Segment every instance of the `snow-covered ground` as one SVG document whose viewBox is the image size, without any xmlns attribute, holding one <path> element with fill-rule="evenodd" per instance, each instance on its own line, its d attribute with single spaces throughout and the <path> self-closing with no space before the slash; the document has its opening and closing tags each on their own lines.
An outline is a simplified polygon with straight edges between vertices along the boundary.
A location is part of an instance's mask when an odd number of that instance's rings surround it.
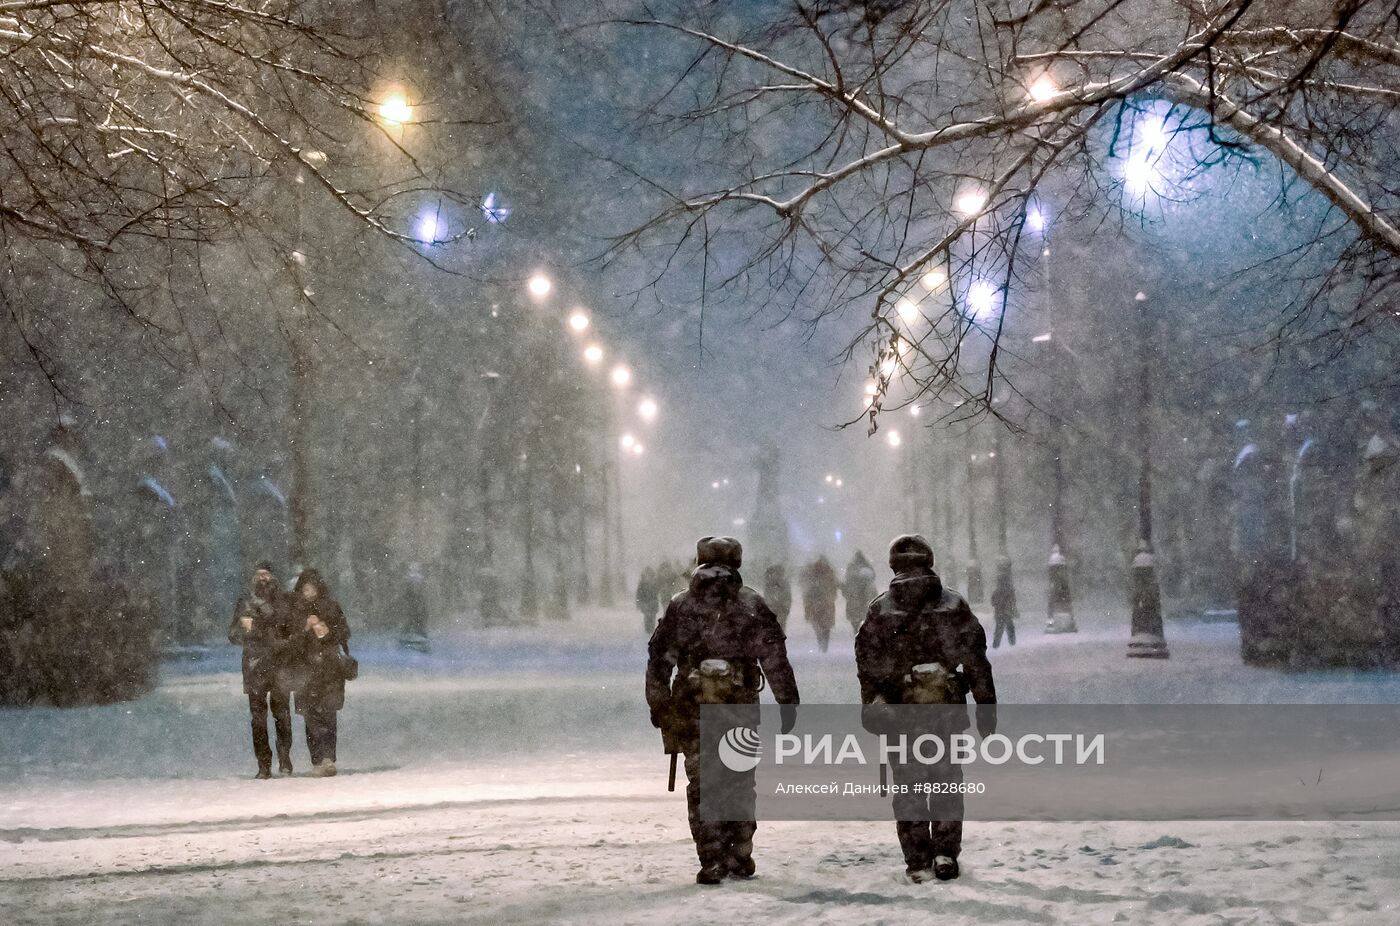
<svg viewBox="0 0 1400 926">
<path fill-rule="evenodd" d="M 426 658 L 371 640 L 358 649 L 363 668 L 342 715 L 341 776 L 253 781 L 244 705 L 231 656 L 169 675 L 159 691 L 134 704 L 79 710 L 0 711 L 0 923 L 600 923 L 927 923 L 959 923 L 1390 924 L 1400 921 L 1400 824 L 1348 823 L 969 823 L 962 880 L 918 887 L 905 882 L 891 823 L 768 823 L 759 827 L 755 881 L 697 888 L 682 795 L 665 792 L 665 761 L 640 699 L 644 639 L 634 614 L 593 610 L 564 623 L 509 631 L 463 631 Z M 1078 702 L 1394 702 L 1400 683 L 1389 673 L 1291 674 L 1241 668 L 1232 626 L 1169 626 L 1173 658 L 1165 664 L 1124 659 L 1124 616 L 1102 611 L 1084 617 L 1077 637 L 1045 638 L 1028 626 L 1018 647 L 992 656 L 1004 700 Z M 855 697 L 848 628 L 820 655 L 800 621 L 791 627 L 794 664 L 807 702 L 843 702 Z"/>
</svg>

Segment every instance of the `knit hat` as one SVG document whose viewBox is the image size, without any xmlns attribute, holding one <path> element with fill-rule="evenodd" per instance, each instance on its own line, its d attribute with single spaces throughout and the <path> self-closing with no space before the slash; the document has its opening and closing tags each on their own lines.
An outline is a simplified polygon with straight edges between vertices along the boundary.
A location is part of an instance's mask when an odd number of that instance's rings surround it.
<svg viewBox="0 0 1400 926">
<path fill-rule="evenodd" d="M 740 569 L 742 562 L 742 546 L 738 540 L 730 537 L 720 537 L 708 536 L 698 540 L 696 562 L 700 565 L 710 564 L 727 566 L 734 569 Z"/>
<path fill-rule="evenodd" d="M 894 539 L 889 548 L 889 566 L 897 573 L 920 567 L 931 568 L 933 564 L 933 553 L 930 544 L 919 534 L 904 534 Z"/>
</svg>

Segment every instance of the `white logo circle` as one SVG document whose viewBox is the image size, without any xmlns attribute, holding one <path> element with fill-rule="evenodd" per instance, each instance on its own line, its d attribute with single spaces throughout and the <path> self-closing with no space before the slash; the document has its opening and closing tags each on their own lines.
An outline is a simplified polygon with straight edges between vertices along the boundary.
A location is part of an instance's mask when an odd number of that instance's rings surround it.
<svg viewBox="0 0 1400 926">
<path fill-rule="evenodd" d="M 739 726 L 731 729 L 720 739 L 717 749 L 720 760 L 729 770 L 736 772 L 748 772 L 756 768 L 760 761 L 762 749 L 759 734 L 754 729 L 744 726 Z"/>
</svg>

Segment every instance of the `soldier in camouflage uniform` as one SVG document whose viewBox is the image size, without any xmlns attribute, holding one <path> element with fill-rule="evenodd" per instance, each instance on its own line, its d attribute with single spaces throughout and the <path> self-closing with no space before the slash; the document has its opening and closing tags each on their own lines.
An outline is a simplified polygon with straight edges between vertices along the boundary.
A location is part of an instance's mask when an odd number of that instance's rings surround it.
<svg viewBox="0 0 1400 926">
<path fill-rule="evenodd" d="M 855 654 L 863 704 L 963 704 L 970 690 L 977 703 L 977 727 L 983 737 L 993 735 L 996 725 L 996 695 L 984 630 L 961 595 L 945 587 L 932 567 L 932 548 L 920 535 L 903 535 L 892 541 L 888 560 L 895 575 L 888 590 L 873 600 L 855 638 Z M 961 794 L 929 794 L 927 785 L 961 785 L 962 767 L 946 761 L 929 764 L 912 761 L 892 764 L 893 780 L 908 789 L 893 795 L 896 828 L 910 879 L 919 884 L 933 877 L 946 881 L 957 877 L 962 831 L 963 803 Z M 940 713 L 929 717 L 935 729 L 903 731 L 913 736 L 925 731 L 942 737 L 965 731 L 969 726 L 964 708 L 952 716 Z"/>
<path fill-rule="evenodd" d="M 784 733 L 794 724 L 798 692 L 779 621 L 759 593 L 743 585 L 741 574 L 742 549 L 737 539 L 706 536 L 697 545 L 697 564 L 687 590 L 671 599 L 649 643 L 645 690 L 652 722 L 684 755 L 689 822 L 701 866 L 696 883 L 717 884 L 726 876 L 749 878 L 755 869 L 751 854 L 756 823 L 704 821 L 700 815 L 699 704 L 704 703 L 756 704 L 764 677 L 782 708 Z M 753 771 L 749 771 L 737 785 L 754 791 Z"/>
</svg>

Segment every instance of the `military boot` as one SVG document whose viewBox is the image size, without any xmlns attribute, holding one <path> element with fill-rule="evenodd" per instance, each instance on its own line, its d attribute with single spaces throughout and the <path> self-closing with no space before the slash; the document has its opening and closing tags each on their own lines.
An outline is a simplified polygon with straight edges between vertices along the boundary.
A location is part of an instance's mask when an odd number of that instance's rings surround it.
<svg viewBox="0 0 1400 926">
<path fill-rule="evenodd" d="M 695 879 L 697 884 L 704 885 L 718 885 L 723 881 L 725 874 L 725 870 L 721 865 L 711 862 L 702 865 Z"/>
</svg>

